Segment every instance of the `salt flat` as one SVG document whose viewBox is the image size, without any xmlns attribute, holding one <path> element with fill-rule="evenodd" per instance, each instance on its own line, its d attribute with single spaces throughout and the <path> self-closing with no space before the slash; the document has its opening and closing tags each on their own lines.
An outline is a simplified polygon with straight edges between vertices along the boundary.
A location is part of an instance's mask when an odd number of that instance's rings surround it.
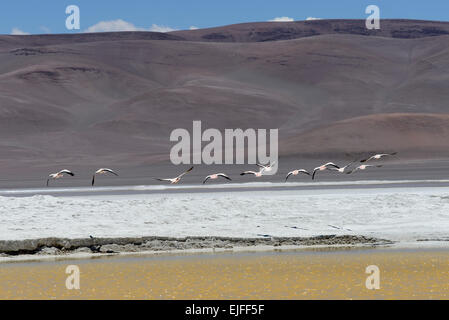
<svg viewBox="0 0 449 320">
<path fill-rule="evenodd" d="M 306 188 L 299 183 L 283 184 L 284 187 L 259 183 L 240 185 L 228 185 L 228 191 L 223 185 L 201 189 L 186 185 L 177 188 L 160 187 L 156 193 L 153 186 L 122 187 L 123 194 L 113 188 L 108 192 L 106 187 L 99 193 L 92 192 L 88 195 L 89 188 L 77 188 L 79 195 L 71 189 L 50 195 L 18 196 L 0 196 L 0 240 L 14 240 L 50 237 L 84 238 L 90 235 L 97 237 L 166 236 L 176 237 L 193 236 L 226 236 L 243 237 L 286 236 L 297 237 L 336 234 L 362 235 L 381 238 L 411 244 L 423 239 L 446 240 L 449 227 L 449 188 L 441 181 L 442 186 L 418 187 L 403 181 L 385 188 L 386 181 L 371 182 L 368 188 L 366 184 L 352 184 L 349 189 L 347 182 L 332 182 L 333 188 L 329 187 L 330 182 L 321 182 L 321 187 Z M 135 189 L 136 193 L 125 193 L 126 189 Z"/>
</svg>

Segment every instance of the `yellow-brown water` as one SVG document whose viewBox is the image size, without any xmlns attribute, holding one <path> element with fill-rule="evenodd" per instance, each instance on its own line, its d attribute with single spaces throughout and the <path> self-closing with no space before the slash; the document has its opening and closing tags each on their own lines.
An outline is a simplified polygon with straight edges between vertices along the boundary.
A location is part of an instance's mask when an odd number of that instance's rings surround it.
<svg viewBox="0 0 449 320">
<path fill-rule="evenodd" d="M 87 260 L 70 260 L 55 262 L 23 263 L 8 263 L 0 264 L 0 299 L 7 299 L 419 299 L 449 299 L 449 250 L 421 250 L 417 251 L 381 250 L 351 251 L 282 253 L 195 255 L 178 257 L 126 258 L 93 259 Z M 80 270 L 80 290 L 70 290 L 66 289 L 66 269 L 67 265 L 77 265 Z M 365 272 L 368 265 L 377 265 L 380 271 L 380 290 L 367 290 L 365 283 L 368 276 Z"/>
</svg>

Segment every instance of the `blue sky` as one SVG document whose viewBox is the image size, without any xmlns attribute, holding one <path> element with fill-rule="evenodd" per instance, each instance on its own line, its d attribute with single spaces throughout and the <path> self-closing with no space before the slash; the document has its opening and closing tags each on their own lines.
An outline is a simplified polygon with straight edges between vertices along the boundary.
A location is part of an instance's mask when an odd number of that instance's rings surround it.
<svg viewBox="0 0 449 320">
<path fill-rule="evenodd" d="M 220 1 L 216 0 L 166 0 L 162 1 L 146 0 L 113 1 L 101 0 L 45 0 L 39 1 L 15 0 L 13 1 L 1 1 L 0 8 L 0 34 L 11 34 L 13 30 L 17 33 L 23 32 L 32 34 L 47 33 L 64 33 L 83 32 L 87 30 L 96 31 L 109 31 L 107 28 L 164 31 L 186 29 L 193 27 L 202 28 L 245 22 L 266 21 L 279 17 L 287 17 L 296 20 L 304 20 L 309 17 L 334 19 L 339 18 L 363 19 L 367 17 L 365 10 L 366 6 L 371 4 L 378 5 L 380 9 L 381 19 L 396 18 L 449 21 L 449 0 L 373 0 L 369 1 L 357 0 L 227 0 Z M 77 31 L 70 31 L 65 28 L 66 13 L 64 8 L 73 4 L 79 6 L 81 14 L 81 29 Z M 97 25 L 102 21 L 107 23 Z"/>
</svg>

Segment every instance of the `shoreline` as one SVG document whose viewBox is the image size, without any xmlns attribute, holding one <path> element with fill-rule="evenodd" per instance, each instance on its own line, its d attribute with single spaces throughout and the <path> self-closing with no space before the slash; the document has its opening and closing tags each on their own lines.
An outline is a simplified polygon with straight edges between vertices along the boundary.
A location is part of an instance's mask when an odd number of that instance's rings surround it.
<svg viewBox="0 0 449 320">
<path fill-rule="evenodd" d="M 0 263 L 11 261 L 31 261 L 53 259 L 82 259 L 92 257 L 96 258 L 114 255 L 148 255 L 169 254 L 173 255 L 180 254 L 255 251 L 293 250 L 313 248 L 374 247 L 394 245 L 394 241 L 363 236 L 345 235 L 341 236 L 333 235 L 324 235 L 312 237 L 271 237 L 249 238 L 223 237 L 185 237 L 181 238 L 163 237 L 117 238 L 86 238 L 78 239 L 50 238 L 19 240 L 0 240 Z"/>
<path fill-rule="evenodd" d="M 65 197 L 80 197 L 141 195 L 149 194 L 208 193 L 212 193 L 268 191 L 287 191 L 298 190 L 307 191 L 330 190 L 376 189 L 415 188 L 427 188 L 438 187 L 449 188 L 449 179 L 419 179 L 415 180 L 393 179 L 384 179 L 380 180 L 364 180 L 342 181 L 335 180 L 325 181 L 321 181 L 275 182 L 271 181 L 251 182 L 227 183 L 221 183 L 206 185 L 195 185 L 191 184 L 177 185 L 133 185 L 111 186 L 87 187 L 64 187 L 36 188 L 28 187 L 13 189 L 0 189 L 0 197 L 25 197 L 42 196 Z"/>
<path fill-rule="evenodd" d="M 133 258 L 156 258 L 193 257 L 200 257 L 214 256 L 248 254 L 260 254 L 264 255 L 269 254 L 286 253 L 297 254 L 314 252 L 325 253 L 339 252 L 344 253 L 350 252 L 377 253 L 380 251 L 385 252 L 416 252 L 449 251 L 449 241 L 433 240 L 426 245 L 419 245 L 416 243 L 396 243 L 356 244 L 314 245 L 310 246 L 302 245 L 282 245 L 278 246 L 260 245 L 225 248 L 178 249 L 169 250 L 127 251 L 108 253 L 68 252 L 63 254 L 36 254 L 32 255 L 28 254 L 7 256 L 0 254 L 0 266 L 11 263 L 36 263 L 53 262 L 98 260 L 114 258 L 120 259 Z"/>
</svg>

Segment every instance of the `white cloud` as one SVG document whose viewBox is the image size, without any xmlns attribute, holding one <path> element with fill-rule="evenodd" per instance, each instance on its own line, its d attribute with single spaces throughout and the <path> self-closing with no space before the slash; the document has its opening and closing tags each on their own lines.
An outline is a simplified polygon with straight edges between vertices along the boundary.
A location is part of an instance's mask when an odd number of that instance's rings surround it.
<svg viewBox="0 0 449 320">
<path fill-rule="evenodd" d="M 148 31 L 159 32 L 169 32 L 177 30 L 172 28 L 171 27 L 165 26 L 155 24 L 151 24 L 153 25 L 148 29 Z"/>
<path fill-rule="evenodd" d="M 30 33 L 25 32 L 18 28 L 14 27 L 11 32 L 11 35 L 29 35 Z"/>
<path fill-rule="evenodd" d="M 47 34 L 51 33 L 51 32 L 50 28 L 49 28 L 45 26 L 41 26 L 40 28 L 43 32 Z"/>
<path fill-rule="evenodd" d="M 294 19 L 286 16 L 282 16 L 284 17 L 276 17 L 273 19 L 268 21 L 273 22 L 290 22 L 294 21 Z"/>
<path fill-rule="evenodd" d="M 190 25 L 189 30 L 195 30 L 199 29 L 199 28 L 195 26 L 191 26 Z"/>
<path fill-rule="evenodd" d="M 167 26 L 163 26 L 155 24 L 153 24 L 148 28 L 144 28 L 138 27 L 131 23 L 118 18 L 117 20 L 105 21 L 101 21 L 94 25 L 86 29 L 85 32 L 107 32 L 130 31 L 142 31 L 163 32 L 167 32 L 173 31 L 177 30 Z"/>
<path fill-rule="evenodd" d="M 322 18 L 311 17 L 307 17 L 306 20 L 307 21 L 318 20 L 322 20 Z"/>
<path fill-rule="evenodd" d="M 125 31 L 144 31 L 144 29 L 136 27 L 136 26 L 131 23 L 125 21 L 121 19 L 116 19 L 118 20 L 105 21 L 101 21 L 94 25 L 86 29 L 85 32 L 104 32 Z"/>
</svg>

